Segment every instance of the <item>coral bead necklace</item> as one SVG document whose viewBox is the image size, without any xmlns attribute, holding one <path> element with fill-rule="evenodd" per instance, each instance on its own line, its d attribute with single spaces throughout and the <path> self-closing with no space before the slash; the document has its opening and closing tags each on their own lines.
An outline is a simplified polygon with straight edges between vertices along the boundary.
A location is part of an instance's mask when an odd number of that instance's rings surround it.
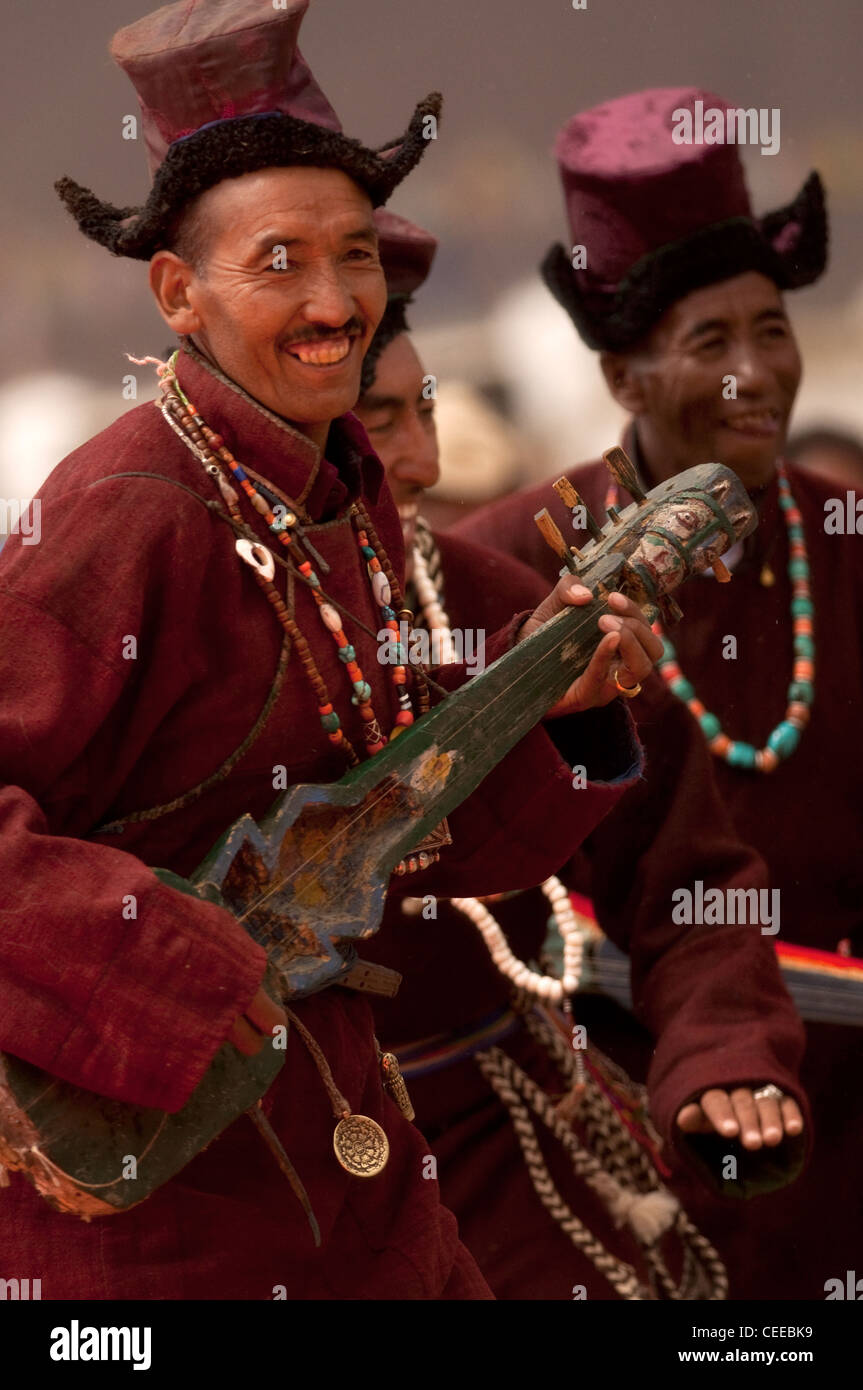
<svg viewBox="0 0 863 1390">
<path fill-rule="evenodd" d="M 297 544 L 292 532 L 299 520 L 294 512 L 280 506 L 278 516 L 263 488 L 252 479 L 226 446 L 224 439 L 207 425 L 180 387 L 173 369 L 174 358 L 159 373 L 163 396 L 163 409 L 175 429 L 190 443 L 216 481 L 232 516 L 239 522 L 238 495 L 217 463 L 225 465 L 256 511 L 263 517 L 280 546 L 290 554 L 295 570 L 311 592 L 324 628 L 331 634 L 352 689 L 352 700 L 363 721 L 363 735 L 367 753 L 371 756 L 381 751 L 388 741 L 373 709 L 371 684 L 365 679 L 336 607 L 323 595 L 320 579 L 309 557 L 296 554 Z M 238 541 L 238 548 L 250 564 L 281 622 L 296 643 L 306 673 L 317 695 L 319 719 L 330 741 L 342 752 L 351 767 L 359 761 L 344 731 L 307 644 L 272 583 L 273 563 L 265 547 Z M 360 551 L 365 561 L 371 589 L 389 634 L 398 631 L 396 613 L 390 604 L 398 601 L 395 578 L 362 503 L 357 502 L 352 509 L 352 520 Z M 399 709 L 390 739 L 415 721 L 407 682 L 406 659 L 391 670 Z M 420 712 L 428 707 L 428 690 L 421 676 L 419 695 Z M 242 551 L 244 544 L 248 552 L 260 551 L 265 558 Z"/>
</svg>

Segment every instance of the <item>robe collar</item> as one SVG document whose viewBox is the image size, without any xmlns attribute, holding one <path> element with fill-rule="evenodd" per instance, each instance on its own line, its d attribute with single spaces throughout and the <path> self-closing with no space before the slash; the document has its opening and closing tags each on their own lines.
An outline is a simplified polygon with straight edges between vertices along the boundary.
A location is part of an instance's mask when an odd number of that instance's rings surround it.
<svg viewBox="0 0 863 1390">
<path fill-rule="evenodd" d="M 222 437 L 236 461 L 260 474 L 294 502 L 313 523 L 328 520 L 360 497 L 376 504 L 384 478 L 383 466 L 373 451 L 363 426 L 350 412 L 331 422 L 325 457 L 317 446 L 305 435 L 250 396 L 244 389 L 208 362 L 187 339 L 183 340 L 175 371 L 181 387 L 208 426 Z"/>
</svg>

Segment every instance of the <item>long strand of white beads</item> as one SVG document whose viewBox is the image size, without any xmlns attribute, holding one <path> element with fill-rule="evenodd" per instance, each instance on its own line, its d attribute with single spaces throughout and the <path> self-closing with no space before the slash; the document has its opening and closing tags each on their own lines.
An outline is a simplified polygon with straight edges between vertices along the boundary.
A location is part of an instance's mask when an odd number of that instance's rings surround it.
<svg viewBox="0 0 863 1390">
<path fill-rule="evenodd" d="M 437 639 L 439 654 L 435 652 L 435 664 L 449 664 L 455 661 L 455 647 L 448 617 L 441 604 L 438 592 L 430 578 L 427 565 L 419 545 L 414 543 L 412 555 L 413 565 L 413 582 L 430 634 Z"/>
<path fill-rule="evenodd" d="M 512 952 L 501 928 L 486 906 L 476 898 L 451 898 L 452 905 L 465 914 L 477 927 L 498 970 L 518 988 L 557 1005 L 577 990 L 580 981 L 583 958 L 583 938 L 566 887 L 553 875 L 542 883 L 541 887 L 552 908 L 556 924 L 563 940 L 563 976 L 559 979 L 533 971 Z"/>
<path fill-rule="evenodd" d="M 478 928 L 495 964 L 503 975 L 519 988 L 555 1004 L 560 1004 L 577 989 L 580 982 L 583 959 L 583 936 L 566 889 L 559 879 L 553 876 L 543 882 L 542 889 L 551 906 L 555 921 L 563 941 L 563 977 L 559 979 L 534 972 L 514 955 L 500 926 L 485 905 L 475 898 L 452 898 L 452 905 L 465 914 Z M 411 551 L 413 581 L 429 632 L 439 634 L 442 664 L 454 660 L 453 640 L 448 618 L 429 572 L 414 530 Z M 406 507 L 402 513 L 402 522 L 416 524 L 416 512 Z M 414 912 L 413 900 L 404 900 L 403 911 Z"/>
<path fill-rule="evenodd" d="M 410 570 L 412 563 L 412 553 L 415 542 L 418 513 L 418 504 L 415 499 L 407 502 L 397 504 L 397 509 L 399 516 L 405 545 L 406 561 L 406 581 L 410 579 Z"/>
</svg>

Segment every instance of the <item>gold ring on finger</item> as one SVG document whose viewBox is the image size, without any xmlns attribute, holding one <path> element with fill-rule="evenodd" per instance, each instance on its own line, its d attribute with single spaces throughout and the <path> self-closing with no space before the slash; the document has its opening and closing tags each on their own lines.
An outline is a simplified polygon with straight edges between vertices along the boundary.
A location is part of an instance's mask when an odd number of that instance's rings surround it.
<svg viewBox="0 0 863 1390">
<path fill-rule="evenodd" d="M 615 672 L 613 679 L 615 685 L 620 694 L 629 699 L 633 698 L 642 692 L 642 685 L 637 682 L 632 686 L 626 686 L 621 683 L 619 677 L 619 673 Z"/>
</svg>

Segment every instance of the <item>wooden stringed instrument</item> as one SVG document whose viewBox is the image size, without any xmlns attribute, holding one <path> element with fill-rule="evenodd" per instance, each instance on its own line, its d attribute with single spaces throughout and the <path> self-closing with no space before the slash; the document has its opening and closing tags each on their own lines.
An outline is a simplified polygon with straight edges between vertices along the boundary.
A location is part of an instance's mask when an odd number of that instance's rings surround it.
<svg viewBox="0 0 863 1390">
<path fill-rule="evenodd" d="M 756 527 L 756 512 L 737 476 L 718 463 L 689 469 L 645 494 L 624 451 L 613 448 L 604 457 L 615 478 L 637 500 L 620 513 L 612 508 L 604 527 L 587 515 L 593 538 L 580 552 L 568 545 L 546 512 L 536 520 L 563 562 L 596 596 L 590 604 L 562 612 L 436 706 L 378 754 L 332 785 L 297 785 L 280 796 L 260 824 L 246 814 L 228 829 L 189 881 L 158 869 L 161 879 L 183 891 L 226 906 L 269 955 L 266 986 L 274 998 L 289 1002 L 344 980 L 356 962 L 356 943 L 377 930 L 392 870 L 466 798 L 584 671 L 602 635 L 597 626 L 610 590 L 624 591 L 652 617 L 671 622 L 681 615 L 671 593 L 691 574 L 712 567 L 724 578 L 721 554 Z M 0 1055 L 0 1164 L 23 1171 L 52 1206 L 87 1219 L 135 1206 L 171 1177 L 267 1091 L 284 1063 L 284 1050 L 274 1046 L 246 1058 L 227 1042 L 218 1050 L 203 1080 L 180 1112 L 169 1114 L 110 1100 L 65 1082 L 12 1055 Z M 579 495 L 563 480 L 557 490 L 567 505 L 581 510 Z"/>
</svg>

